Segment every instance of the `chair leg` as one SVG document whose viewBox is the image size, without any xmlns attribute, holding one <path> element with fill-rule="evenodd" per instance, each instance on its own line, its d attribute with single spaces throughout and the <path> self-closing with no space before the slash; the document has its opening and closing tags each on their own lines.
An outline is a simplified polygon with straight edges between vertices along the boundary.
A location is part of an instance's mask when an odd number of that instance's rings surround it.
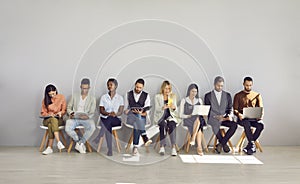
<svg viewBox="0 0 300 184">
<path fill-rule="evenodd" d="M 236 146 L 237 149 L 238 147 L 238 152 L 241 152 L 242 148 L 243 145 L 245 140 L 245 135 L 246 137 L 244 130 Z"/>
<path fill-rule="evenodd" d="M 86 141 L 86 146 L 87 150 L 91 153 L 93 152 L 90 144 L 89 141 Z"/>
<path fill-rule="evenodd" d="M 154 149 L 158 149 L 160 146 L 159 147 L 160 141 L 160 135 L 158 135 L 155 142 Z"/>
<path fill-rule="evenodd" d="M 216 148 L 217 143 L 218 141 L 216 135 L 214 135 L 214 143 L 212 152 L 214 152 Z"/>
<path fill-rule="evenodd" d="M 116 144 L 118 152 L 119 154 L 121 151 L 121 146 L 119 140 L 118 135 L 116 130 L 113 130 L 112 133 L 115 139 Z"/>
<path fill-rule="evenodd" d="M 100 153 L 101 148 L 103 141 L 104 137 L 102 136 L 99 141 L 98 148 L 97 147 L 97 152 Z"/>
<path fill-rule="evenodd" d="M 188 140 L 188 132 L 187 131 L 184 141 L 183 148 L 186 152 Z"/>
<path fill-rule="evenodd" d="M 186 149 L 186 153 L 190 152 L 189 151 L 190 146 L 191 136 L 188 130 L 187 132 L 187 136 Z"/>
<path fill-rule="evenodd" d="M 129 150 L 131 145 L 133 141 L 133 130 L 132 133 L 126 147 L 126 152 L 129 153 Z"/>
<path fill-rule="evenodd" d="M 201 135 L 201 141 L 202 139 L 201 143 L 206 153 L 210 152 L 209 151 L 207 147 L 206 141 L 203 133 Z"/>
<path fill-rule="evenodd" d="M 67 152 L 70 153 L 72 149 L 74 142 L 74 141 L 70 136 L 70 141 Z M 78 135 L 79 131 L 78 128 L 77 130 L 76 128 L 75 131 Z"/>
<path fill-rule="evenodd" d="M 263 152 L 260 142 L 257 140 L 255 141 L 256 149 L 257 147 L 259 151 L 262 152 Z"/>
<path fill-rule="evenodd" d="M 48 131 L 46 130 L 43 136 L 40 146 L 39 151 L 42 152 L 44 148 L 45 143 L 47 139 L 48 133 Z"/>
<path fill-rule="evenodd" d="M 74 140 L 71 138 L 69 146 L 67 152 L 70 153 L 74 143 Z"/>
<path fill-rule="evenodd" d="M 180 150 L 180 149 L 178 145 L 179 144 L 175 144 L 176 150 L 178 153 Z"/>
<path fill-rule="evenodd" d="M 212 134 L 207 145 L 207 150 L 208 148 L 211 144 L 211 143 L 215 136 L 216 135 Z"/>
<path fill-rule="evenodd" d="M 67 143 L 65 137 L 62 130 L 60 130 L 59 133 L 61 137 L 63 143 L 66 147 Z"/>
</svg>

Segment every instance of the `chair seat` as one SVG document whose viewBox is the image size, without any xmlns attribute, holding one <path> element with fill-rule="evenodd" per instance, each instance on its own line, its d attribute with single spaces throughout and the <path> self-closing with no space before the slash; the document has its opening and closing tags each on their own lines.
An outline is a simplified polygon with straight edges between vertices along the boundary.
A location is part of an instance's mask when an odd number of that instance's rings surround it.
<svg viewBox="0 0 300 184">
<path fill-rule="evenodd" d="M 118 136 L 117 131 L 118 130 L 122 128 L 122 124 L 119 126 L 112 127 L 112 135 L 114 136 L 116 143 L 117 149 L 120 154 L 121 151 L 121 147 Z M 103 142 L 103 138 L 105 137 L 101 137 L 98 144 L 97 152 L 99 153 Z M 96 127 L 100 130 L 102 127 L 99 125 Z"/>
<path fill-rule="evenodd" d="M 80 125 L 78 127 L 77 125 L 75 129 L 84 129 L 84 126 Z"/>
<path fill-rule="evenodd" d="M 221 124 L 220 129 L 230 129 L 228 127 L 224 126 L 223 127 Z"/>
<path fill-rule="evenodd" d="M 135 126 L 125 123 L 124 123 L 126 127 L 133 129 L 134 127 Z M 151 125 L 152 124 L 147 124 L 146 123 L 145 128 L 149 128 Z"/>
<path fill-rule="evenodd" d="M 46 130 L 48 130 L 48 127 L 43 125 L 40 125 L 40 128 Z M 63 130 L 65 127 L 66 126 L 59 126 L 59 130 Z"/>
<path fill-rule="evenodd" d="M 41 142 L 39 150 L 40 150 L 40 153 L 44 148 L 45 143 L 47 148 L 48 144 L 48 143 L 46 144 L 48 136 L 48 127 L 43 125 L 42 123 L 40 126 L 41 129 L 45 130 L 45 132 Z M 62 139 L 63 144 L 66 145 L 66 141 L 62 131 L 60 130 L 64 130 L 65 126 L 60 126 L 58 127 L 60 131 L 59 132 L 60 135 Z M 59 150 L 60 152 L 62 151 L 60 150 Z"/>
<path fill-rule="evenodd" d="M 189 131 L 188 127 L 183 124 L 182 125 L 181 127 L 187 131 L 184 143 L 184 146 L 183 146 L 187 154 L 189 152 L 191 137 L 191 135 Z M 208 153 L 208 150 L 206 141 L 204 135 L 204 133 L 202 133 L 201 142 L 202 146 L 207 153 Z M 206 128 L 208 127 L 204 128 L 202 129 L 204 130 L 208 129 Z"/>
<path fill-rule="evenodd" d="M 122 125 L 118 126 L 116 126 L 112 127 L 112 130 L 118 130 L 122 128 Z M 100 129 L 101 129 L 101 126 L 98 125 L 97 128 Z"/>
</svg>

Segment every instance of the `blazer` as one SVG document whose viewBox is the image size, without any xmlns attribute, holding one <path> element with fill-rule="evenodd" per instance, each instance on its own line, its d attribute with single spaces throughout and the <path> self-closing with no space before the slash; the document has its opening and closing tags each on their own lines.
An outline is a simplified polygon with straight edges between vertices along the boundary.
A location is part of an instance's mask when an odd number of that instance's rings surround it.
<svg viewBox="0 0 300 184">
<path fill-rule="evenodd" d="M 161 120 L 163 118 L 164 112 L 163 108 L 164 104 L 164 98 L 162 94 L 157 94 L 155 97 L 155 102 L 154 119 L 154 124 L 158 124 Z M 171 109 L 170 108 L 170 113 L 172 117 L 170 120 L 175 122 L 176 123 L 180 123 L 180 120 L 178 114 L 177 100 L 176 95 L 172 94 L 174 95 L 170 95 L 169 99 L 171 97 L 173 105 L 177 108 L 175 110 Z"/>
<path fill-rule="evenodd" d="M 230 93 L 223 91 L 222 92 L 221 101 L 219 106 L 215 93 L 212 91 L 205 94 L 204 101 L 205 105 L 209 105 L 211 106 L 210 111 L 208 117 L 208 124 L 210 124 L 212 126 L 214 134 L 218 133 L 219 129 L 221 125 L 221 122 L 217 121 L 219 120 L 213 117 L 219 115 L 230 115 L 232 111 L 232 99 Z"/>
<path fill-rule="evenodd" d="M 85 103 L 84 112 L 88 114 L 89 118 L 92 119 L 94 115 L 96 107 L 96 100 L 94 96 L 88 95 Z M 67 107 L 67 112 L 69 116 L 72 113 L 77 111 L 78 104 L 80 100 L 81 96 L 81 94 L 76 94 L 72 95 L 71 99 L 68 104 Z"/>
</svg>

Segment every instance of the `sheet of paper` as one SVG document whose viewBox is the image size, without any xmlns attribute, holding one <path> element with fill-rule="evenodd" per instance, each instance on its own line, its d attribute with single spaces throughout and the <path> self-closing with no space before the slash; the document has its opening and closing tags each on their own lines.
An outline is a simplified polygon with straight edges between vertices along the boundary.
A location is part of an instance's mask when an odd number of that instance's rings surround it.
<svg viewBox="0 0 300 184">
<path fill-rule="evenodd" d="M 245 155 L 241 156 L 235 156 L 236 159 L 243 164 L 255 164 L 260 165 L 264 163 L 262 162 L 255 157 L 256 156 L 250 155 Z"/>
</svg>

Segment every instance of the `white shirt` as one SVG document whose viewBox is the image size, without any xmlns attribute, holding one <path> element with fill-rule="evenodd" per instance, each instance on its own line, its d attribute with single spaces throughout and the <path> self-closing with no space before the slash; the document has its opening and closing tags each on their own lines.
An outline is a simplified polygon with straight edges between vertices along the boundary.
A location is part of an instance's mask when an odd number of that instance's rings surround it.
<svg viewBox="0 0 300 184">
<path fill-rule="evenodd" d="M 143 92 L 138 93 L 137 95 L 133 89 L 133 95 L 136 103 L 137 102 L 138 102 L 139 99 L 142 93 Z M 145 102 L 144 107 L 146 107 L 150 106 L 150 95 L 148 94 L 146 99 Z M 127 98 L 127 94 L 126 92 L 125 99 L 126 99 L 125 102 L 125 108 L 129 108 L 128 97 Z"/>
<path fill-rule="evenodd" d="M 77 111 L 78 112 L 85 112 L 84 109 L 87 97 L 84 98 L 86 99 L 82 99 L 82 96 L 80 96 L 80 100 L 78 104 Z"/>
<path fill-rule="evenodd" d="M 113 112 L 117 113 L 119 109 L 120 106 L 124 106 L 124 100 L 122 96 L 118 94 L 115 94 L 113 98 L 112 99 L 108 93 L 103 95 L 102 96 L 100 100 L 99 106 L 103 106 L 104 107 L 106 112 Z M 100 115 L 101 117 L 106 118 L 108 117 L 101 114 Z"/>
<path fill-rule="evenodd" d="M 219 91 L 214 90 L 215 95 L 217 99 L 219 106 L 221 102 L 222 92 L 223 91 L 217 92 Z"/>
</svg>

